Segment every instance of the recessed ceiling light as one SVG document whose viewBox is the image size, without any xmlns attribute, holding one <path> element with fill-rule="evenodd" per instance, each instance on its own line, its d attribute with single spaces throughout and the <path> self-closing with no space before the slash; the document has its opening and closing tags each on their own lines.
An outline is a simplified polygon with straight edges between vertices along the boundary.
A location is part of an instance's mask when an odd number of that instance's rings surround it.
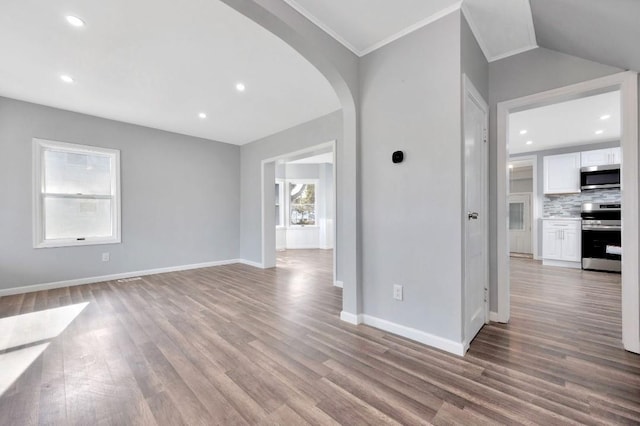
<svg viewBox="0 0 640 426">
<path fill-rule="evenodd" d="M 528 131 L 526 130 L 521 130 L 520 133 L 522 135 L 526 134 Z"/>
<path fill-rule="evenodd" d="M 534 142 L 530 140 L 526 142 L 526 145 L 532 145 L 533 143 Z"/>
<path fill-rule="evenodd" d="M 237 83 L 236 86 L 237 91 L 242 92 L 244 92 L 246 88 L 244 84 L 242 83 Z"/>
<path fill-rule="evenodd" d="M 608 120 L 610 117 L 611 119 L 611 115 L 607 114 L 600 117 L 601 120 Z"/>
<path fill-rule="evenodd" d="M 509 169 L 513 169 L 515 167 L 511 164 L 507 167 L 509 167 Z"/>
<path fill-rule="evenodd" d="M 68 83 L 73 83 L 74 81 L 72 77 L 68 75 L 60 75 L 60 78 L 63 82 Z"/>
<path fill-rule="evenodd" d="M 203 119 L 207 118 L 207 114 L 203 112 L 202 112 L 198 114 L 198 117 L 202 119 Z"/>
<path fill-rule="evenodd" d="M 599 135 L 604 133 L 604 130 L 598 130 L 594 132 L 596 133 L 594 134 Z"/>
<path fill-rule="evenodd" d="M 72 15 L 68 15 L 67 17 L 66 15 L 66 19 L 69 24 L 75 27 L 83 27 L 85 26 L 85 22 L 81 19 L 77 17 Z"/>
</svg>

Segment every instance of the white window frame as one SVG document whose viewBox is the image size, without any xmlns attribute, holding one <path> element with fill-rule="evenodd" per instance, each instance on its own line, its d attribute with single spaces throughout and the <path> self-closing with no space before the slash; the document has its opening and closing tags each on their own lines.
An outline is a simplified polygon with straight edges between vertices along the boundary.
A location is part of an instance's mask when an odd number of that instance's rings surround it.
<svg viewBox="0 0 640 426">
<path fill-rule="evenodd" d="M 286 212 L 288 212 L 288 204 L 287 197 L 285 197 L 285 189 L 288 185 L 286 179 L 276 179 L 275 182 L 279 185 L 279 189 L 278 198 L 275 203 L 279 203 L 279 217 L 279 221 L 280 225 L 275 226 L 279 229 L 286 228 L 288 223 L 287 216 Z"/>
<path fill-rule="evenodd" d="M 114 244 L 121 243 L 121 225 L 120 154 L 119 150 L 33 138 L 33 226 L 34 248 L 45 248 L 107 244 Z M 108 237 L 100 237 L 78 236 L 74 238 L 65 238 L 45 240 L 44 219 L 44 191 L 43 154 L 48 149 L 72 153 L 106 155 L 112 158 L 111 194 L 107 196 L 83 195 L 79 194 L 76 198 L 107 198 L 112 200 L 112 234 Z"/>
<path fill-rule="evenodd" d="M 318 222 L 318 205 L 319 183 L 319 179 L 315 179 L 303 178 L 297 179 L 285 179 L 286 185 L 285 193 L 286 205 L 286 223 L 288 228 L 298 229 L 301 228 L 312 228 L 319 227 Z M 290 185 L 291 183 L 296 184 L 315 184 L 315 199 L 314 208 L 316 219 L 316 224 L 313 225 L 291 224 L 291 202 Z"/>
</svg>

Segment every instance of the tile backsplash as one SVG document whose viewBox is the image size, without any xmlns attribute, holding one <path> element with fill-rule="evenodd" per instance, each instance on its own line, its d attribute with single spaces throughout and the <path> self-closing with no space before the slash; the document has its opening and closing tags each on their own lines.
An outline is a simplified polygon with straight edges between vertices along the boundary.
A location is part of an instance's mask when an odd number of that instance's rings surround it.
<svg viewBox="0 0 640 426">
<path fill-rule="evenodd" d="M 613 189 L 601 189 L 584 191 L 578 194 L 572 194 L 544 195 L 543 202 L 543 217 L 579 217 L 581 212 L 581 207 L 583 203 L 590 202 L 598 202 L 619 203 L 621 199 L 621 193 L 618 187 Z"/>
</svg>

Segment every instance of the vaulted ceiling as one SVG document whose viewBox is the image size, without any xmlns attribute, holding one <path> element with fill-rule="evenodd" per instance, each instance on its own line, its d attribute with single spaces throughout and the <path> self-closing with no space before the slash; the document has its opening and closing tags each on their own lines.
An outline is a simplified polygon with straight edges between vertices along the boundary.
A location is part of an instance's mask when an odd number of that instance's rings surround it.
<svg viewBox="0 0 640 426">
<path fill-rule="evenodd" d="M 640 71 L 640 0 L 531 0 L 531 5 L 538 44 L 543 47 L 620 68 Z"/>
</svg>

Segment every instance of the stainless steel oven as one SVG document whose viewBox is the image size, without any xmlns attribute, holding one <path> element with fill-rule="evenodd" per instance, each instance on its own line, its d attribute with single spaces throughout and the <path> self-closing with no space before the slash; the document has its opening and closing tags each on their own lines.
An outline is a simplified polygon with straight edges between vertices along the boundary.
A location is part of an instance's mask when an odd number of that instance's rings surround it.
<svg viewBox="0 0 640 426">
<path fill-rule="evenodd" d="M 617 203 L 585 203 L 582 207 L 582 269 L 616 272 L 621 272 L 622 247 L 621 242 L 621 205 Z"/>
</svg>

